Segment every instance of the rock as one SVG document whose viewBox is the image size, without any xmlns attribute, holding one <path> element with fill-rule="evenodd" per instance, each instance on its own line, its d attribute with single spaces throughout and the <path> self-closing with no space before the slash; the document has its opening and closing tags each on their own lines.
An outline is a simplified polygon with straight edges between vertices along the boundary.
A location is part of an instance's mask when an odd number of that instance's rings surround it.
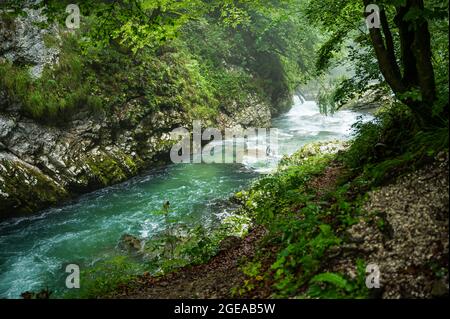
<svg viewBox="0 0 450 319">
<path fill-rule="evenodd" d="M 260 101 L 255 95 L 249 95 L 248 100 L 245 106 L 240 105 L 235 101 L 226 106 L 224 113 L 220 115 L 219 122 L 222 128 L 238 127 L 243 128 L 266 128 L 270 127 L 272 114 L 271 116 L 270 105 L 263 101 Z"/>
<path fill-rule="evenodd" d="M 310 143 L 307 144 L 290 156 L 286 156 L 282 158 L 278 166 L 278 170 L 282 171 L 294 165 L 300 165 L 306 160 L 311 157 L 321 154 L 336 154 L 341 151 L 346 150 L 348 145 L 345 141 L 333 140 L 335 141 L 330 141 Z"/>
<path fill-rule="evenodd" d="M 2 192 L 9 194 L 10 201 L 2 203 L 0 207 L 0 219 L 13 212 L 19 215 L 32 212 L 27 208 L 17 203 L 27 203 L 27 198 L 32 197 L 36 211 L 65 198 L 121 182 L 137 174 L 139 170 L 151 166 L 154 161 L 161 158 L 169 160 L 162 156 L 169 153 L 173 142 L 168 138 L 171 128 L 179 126 L 190 127 L 192 119 L 180 113 L 168 110 L 155 117 L 163 117 L 164 121 L 153 122 L 155 114 L 141 112 L 143 117 L 134 117 L 135 122 L 123 127 L 116 122 L 117 118 L 110 114 L 99 117 L 87 117 L 84 121 L 76 120 L 68 123 L 64 128 L 47 126 L 17 115 L 0 113 L 0 156 L 13 167 L 20 160 L 40 173 L 45 180 L 49 180 L 63 191 L 53 193 L 51 203 L 45 198 L 40 198 L 40 191 L 36 189 L 29 189 L 30 195 L 20 191 Z M 23 180 L 12 180 L 7 171 L 0 171 L 0 179 L 4 179 L 13 189 L 20 190 L 16 186 L 26 184 L 24 175 L 20 174 L 15 177 Z M 257 116 L 251 110 L 245 123 L 252 123 L 251 116 Z M 261 124 L 259 118 L 254 118 L 254 123 Z M 140 108 L 146 107 L 140 104 Z"/>
<path fill-rule="evenodd" d="M 42 290 L 37 292 L 27 291 L 22 293 L 21 296 L 22 298 L 27 300 L 30 299 L 50 299 L 51 294 L 52 296 L 52 291 L 51 291 L 47 289 L 42 289 Z"/>
<path fill-rule="evenodd" d="M 47 18 L 42 13 L 43 9 L 38 9 L 24 8 L 26 15 L 15 18 L 14 21 L 0 21 L 0 56 L 11 62 L 15 62 L 23 64 L 31 65 L 30 70 L 30 75 L 34 78 L 38 78 L 41 76 L 45 66 L 54 64 L 58 61 L 60 48 L 48 48 L 45 44 L 44 40 L 46 36 L 57 36 L 58 34 L 56 25 L 46 29 L 42 29 L 41 24 L 47 22 Z"/>
<path fill-rule="evenodd" d="M 12 130 L 15 126 L 15 124 L 13 120 L 9 118 L 5 117 L 0 117 L 0 141 L 8 135 Z"/>
<path fill-rule="evenodd" d="M 121 249 L 129 252 L 136 253 L 140 252 L 142 248 L 142 244 L 141 240 L 136 237 L 132 235 L 126 234 L 124 234 L 120 239 L 118 246 Z"/>
<path fill-rule="evenodd" d="M 108 113 L 95 115 L 80 111 L 62 127 L 45 125 L 21 114 L 22 107 L 18 101 L 9 101 L 4 92 L 0 89 L 0 158 L 7 169 L 0 169 L 0 219 L 32 213 L 48 207 L 71 197 L 124 181 L 134 176 L 141 170 L 169 160 L 168 154 L 174 142 L 170 140 L 170 132 L 177 127 L 191 127 L 194 115 L 184 113 L 177 109 L 150 111 L 146 102 L 139 98 L 131 100 L 119 108 L 108 106 Z M 7 60 L 19 65 L 31 65 L 31 77 L 39 77 L 46 66 L 51 66 L 58 62 L 59 48 L 48 48 L 43 40 L 52 35 L 59 43 L 59 31 L 56 26 L 42 27 L 46 19 L 42 10 L 27 8 L 25 16 L 0 20 L 0 61 Z M 235 125 L 242 127 L 266 127 L 270 125 L 271 115 L 270 106 L 253 94 L 248 94 L 247 100 L 241 103 L 231 103 L 213 124 L 211 118 L 204 121 L 205 126 L 215 126 L 221 129 Z M 24 5 L 35 3 L 35 1 L 27 0 Z M 32 188 L 33 183 L 40 186 Z M 2 201 L 7 195 L 8 201 Z"/>
</svg>

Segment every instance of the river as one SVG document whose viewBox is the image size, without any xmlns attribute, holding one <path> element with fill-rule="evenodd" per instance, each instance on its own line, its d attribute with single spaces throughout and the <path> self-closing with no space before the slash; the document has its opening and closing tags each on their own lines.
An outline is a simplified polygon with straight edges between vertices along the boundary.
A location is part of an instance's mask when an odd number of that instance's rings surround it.
<svg viewBox="0 0 450 319">
<path fill-rule="evenodd" d="M 343 140 L 351 137 L 351 127 L 362 114 L 347 110 L 338 112 L 332 116 L 321 115 L 316 104 L 310 101 L 303 102 L 295 96 L 293 108 L 287 113 L 273 120 L 272 127 L 279 129 L 279 156 L 274 156 L 264 161 L 246 160 L 244 164 L 173 164 L 160 169 L 151 170 L 124 183 L 109 187 L 83 196 L 60 207 L 45 210 L 31 217 L 10 219 L 0 223 L 0 298 L 19 298 L 21 293 L 28 290 L 39 290 L 47 286 L 54 291 L 56 297 L 62 293 L 59 283 L 64 275 L 63 264 L 74 263 L 86 266 L 118 253 L 116 246 L 121 236 L 126 233 L 145 238 L 157 232 L 163 222 L 162 217 L 151 213 L 160 208 L 165 201 L 170 201 L 171 207 L 185 223 L 208 225 L 215 223 L 226 215 L 227 211 L 219 210 L 215 204 L 218 199 L 225 199 L 238 190 L 243 188 L 260 175 L 269 172 L 274 168 L 282 155 L 291 154 L 300 147 L 308 142 L 338 139 Z"/>
</svg>

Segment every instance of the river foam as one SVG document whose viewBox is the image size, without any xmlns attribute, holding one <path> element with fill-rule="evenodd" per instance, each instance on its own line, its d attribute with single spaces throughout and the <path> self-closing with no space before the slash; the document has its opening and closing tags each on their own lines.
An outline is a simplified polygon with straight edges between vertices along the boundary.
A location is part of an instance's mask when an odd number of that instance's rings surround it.
<svg viewBox="0 0 450 319">
<path fill-rule="evenodd" d="M 54 291 L 55 298 L 66 292 L 63 286 L 65 274 L 62 265 L 74 262 L 80 264 L 81 268 L 86 267 L 99 260 L 117 254 L 117 242 L 124 233 L 147 238 L 151 237 L 163 227 L 162 217 L 152 213 L 159 209 L 165 201 L 171 201 L 171 207 L 183 222 L 193 225 L 209 225 L 223 219 L 228 214 L 213 203 L 220 199 L 226 199 L 233 193 L 246 186 L 260 174 L 272 171 L 282 156 L 291 154 L 300 147 L 308 142 L 338 139 L 348 139 L 351 135 L 351 126 L 361 114 L 350 111 L 342 111 L 330 116 L 325 116 L 320 113 L 316 104 L 310 101 L 303 102 L 296 97 L 292 108 L 289 112 L 274 120 L 272 127 L 279 129 L 279 154 L 273 154 L 262 161 L 250 157 L 244 158 L 244 164 L 185 164 L 171 165 L 162 169 L 154 170 L 123 183 L 88 194 L 61 207 L 49 209 L 32 217 L 8 220 L 0 224 L 0 297 L 9 298 L 19 298 L 21 293 L 28 290 L 38 290 L 47 286 Z"/>
</svg>

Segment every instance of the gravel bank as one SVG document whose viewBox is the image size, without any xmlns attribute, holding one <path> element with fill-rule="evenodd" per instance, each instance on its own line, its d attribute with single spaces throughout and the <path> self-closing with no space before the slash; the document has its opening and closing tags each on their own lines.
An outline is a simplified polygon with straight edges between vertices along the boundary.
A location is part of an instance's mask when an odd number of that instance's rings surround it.
<svg viewBox="0 0 450 319">
<path fill-rule="evenodd" d="M 369 199 L 364 208 L 367 212 L 369 217 L 365 216 L 360 222 L 349 229 L 350 244 L 345 249 L 353 251 L 358 251 L 367 262 L 377 264 L 380 270 L 380 288 L 378 292 L 382 298 L 427 298 L 448 296 L 449 287 L 448 278 L 449 234 L 449 171 L 448 154 L 440 154 L 434 162 L 421 169 L 399 178 L 394 183 L 380 188 L 369 193 Z M 341 270 L 349 269 L 349 258 L 341 261 L 335 266 Z M 349 275 L 355 274 L 351 270 Z"/>
</svg>

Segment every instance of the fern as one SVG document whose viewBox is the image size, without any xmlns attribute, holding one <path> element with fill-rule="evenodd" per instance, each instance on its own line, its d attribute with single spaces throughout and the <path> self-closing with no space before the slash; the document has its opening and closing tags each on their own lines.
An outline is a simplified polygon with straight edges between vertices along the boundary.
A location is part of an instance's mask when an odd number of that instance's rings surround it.
<svg viewBox="0 0 450 319">
<path fill-rule="evenodd" d="M 314 284 L 315 283 L 325 283 L 330 284 L 338 288 L 343 289 L 348 292 L 352 291 L 352 286 L 349 284 L 347 280 L 340 275 L 335 273 L 326 272 L 317 275 L 313 277 L 310 281 L 310 283 Z"/>
</svg>

